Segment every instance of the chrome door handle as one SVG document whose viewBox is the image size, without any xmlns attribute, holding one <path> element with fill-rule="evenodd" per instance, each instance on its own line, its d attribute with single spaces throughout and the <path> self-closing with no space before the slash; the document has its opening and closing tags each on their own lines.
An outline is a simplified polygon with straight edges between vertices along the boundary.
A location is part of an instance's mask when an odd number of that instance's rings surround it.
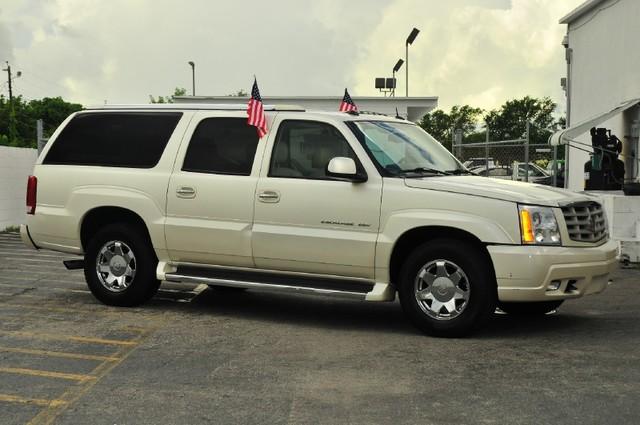
<svg viewBox="0 0 640 425">
<path fill-rule="evenodd" d="M 178 197 L 185 198 L 194 198 L 196 194 L 195 188 L 182 186 L 175 190 Z"/>
<path fill-rule="evenodd" d="M 266 190 L 264 191 L 263 191 L 258 194 L 258 198 L 261 202 L 270 203 L 275 203 L 279 202 L 280 196 L 279 192 L 274 191 Z"/>
</svg>

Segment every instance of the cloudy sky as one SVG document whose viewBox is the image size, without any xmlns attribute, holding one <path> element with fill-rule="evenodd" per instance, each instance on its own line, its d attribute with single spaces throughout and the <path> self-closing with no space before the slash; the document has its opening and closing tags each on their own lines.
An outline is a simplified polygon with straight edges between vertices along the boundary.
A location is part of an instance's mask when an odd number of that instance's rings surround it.
<svg viewBox="0 0 640 425">
<path fill-rule="evenodd" d="M 487 109 L 498 106 L 508 99 L 526 95 L 549 96 L 563 105 L 559 79 L 564 73 L 564 53 L 560 44 L 566 28 L 557 21 L 583 0 L 235 0 L 0 0 L 0 61 L 9 61 L 14 71 L 22 70 L 22 76 L 15 80 L 15 93 L 30 98 L 57 96 L 84 104 L 113 103 L 147 103 L 149 94 L 165 95 L 173 92 L 174 87 L 191 88 L 190 59 L 196 63 L 196 95 L 224 95 L 242 89 L 249 91 L 253 74 L 257 75 L 263 95 L 339 95 L 348 86 L 352 95 L 379 95 L 374 88 L 374 77 L 388 75 L 398 58 L 404 57 L 404 40 L 414 26 L 422 30 L 410 50 L 410 96 L 439 96 L 442 109 L 457 104 L 469 104 Z M 399 76 L 398 91 L 404 94 L 404 68 Z M 0 93 L 7 95 L 6 78 L 0 78 Z"/>
</svg>

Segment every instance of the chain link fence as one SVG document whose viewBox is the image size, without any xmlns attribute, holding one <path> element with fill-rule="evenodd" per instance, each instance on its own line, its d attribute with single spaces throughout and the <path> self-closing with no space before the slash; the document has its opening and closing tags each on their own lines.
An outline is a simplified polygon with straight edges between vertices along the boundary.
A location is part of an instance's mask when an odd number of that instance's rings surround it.
<svg viewBox="0 0 640 425">
<path fill-rule="evenodd" d="M 529 125 L 527 123 L 525 135 L 521 138 L 508 140 L 490 140 L 490 128 L 486 132 L 486 138 L 484 142 L 464 143 L 462 139 L 462 131 L 459 129 L 453 130 L 452 152 L 469 170 L 478 175 L 504 179 L 532 182 L 560 187 L 564 186 L 563 170 L 559 165 L 557 147 L 548 144 L 530 143 Z"/>
</svg>

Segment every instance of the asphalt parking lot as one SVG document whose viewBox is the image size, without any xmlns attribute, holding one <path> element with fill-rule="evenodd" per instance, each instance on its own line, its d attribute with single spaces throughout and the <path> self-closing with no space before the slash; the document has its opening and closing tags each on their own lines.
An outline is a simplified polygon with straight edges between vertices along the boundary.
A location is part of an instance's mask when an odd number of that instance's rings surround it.
<svg viewBox="0 0 640 425">
<path fill-rule="evenodd" d="M 108 307 L 98 303 L 86 289 L 81 271 L 66 271 L 60 261 L 70 257 L 50 251 L 32 251 L 23 246 L 16 234 L 0 234 L 0 424 L 207 424 L 211 423 L 292 424 L 316 423 L 337 424 L 393 423 L 398 424 L 527 424 L 560 423 L 567 424 L 640 423 L 640 270 L 618 270 L 614 284 L 603 294 L 566 303 L 557 313 L 532 319 L 496 315 L 486 330 L 471 338 L 457 340 L 435 339 L 418 334 L 405 319 L 397 303 L 376 304 L 315 297 L 258 293 L 221 293 L 203 286 L 164 284 L 155 299 L 140 308 L 126 309 Z"/>
</svg>

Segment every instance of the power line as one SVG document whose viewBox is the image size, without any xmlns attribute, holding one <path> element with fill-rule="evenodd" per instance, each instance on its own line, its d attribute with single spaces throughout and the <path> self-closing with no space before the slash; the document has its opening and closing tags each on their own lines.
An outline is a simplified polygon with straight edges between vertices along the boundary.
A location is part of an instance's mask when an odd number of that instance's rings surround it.
<svg viewBox="0 0 640 425">
<path fill-rule="evenodd" d="M 21 68 L 29 73 L 29 75 L 34 77 L 40 80 L 45 83 L 49 84 L 54 85 L 66 91 L 68 90 L 68 87 L 66 87 L 59 83 L 48 79 L 41 76 L 37 73 L 35 72 L 31 69 L 22 65 Z"/>
</svg>

